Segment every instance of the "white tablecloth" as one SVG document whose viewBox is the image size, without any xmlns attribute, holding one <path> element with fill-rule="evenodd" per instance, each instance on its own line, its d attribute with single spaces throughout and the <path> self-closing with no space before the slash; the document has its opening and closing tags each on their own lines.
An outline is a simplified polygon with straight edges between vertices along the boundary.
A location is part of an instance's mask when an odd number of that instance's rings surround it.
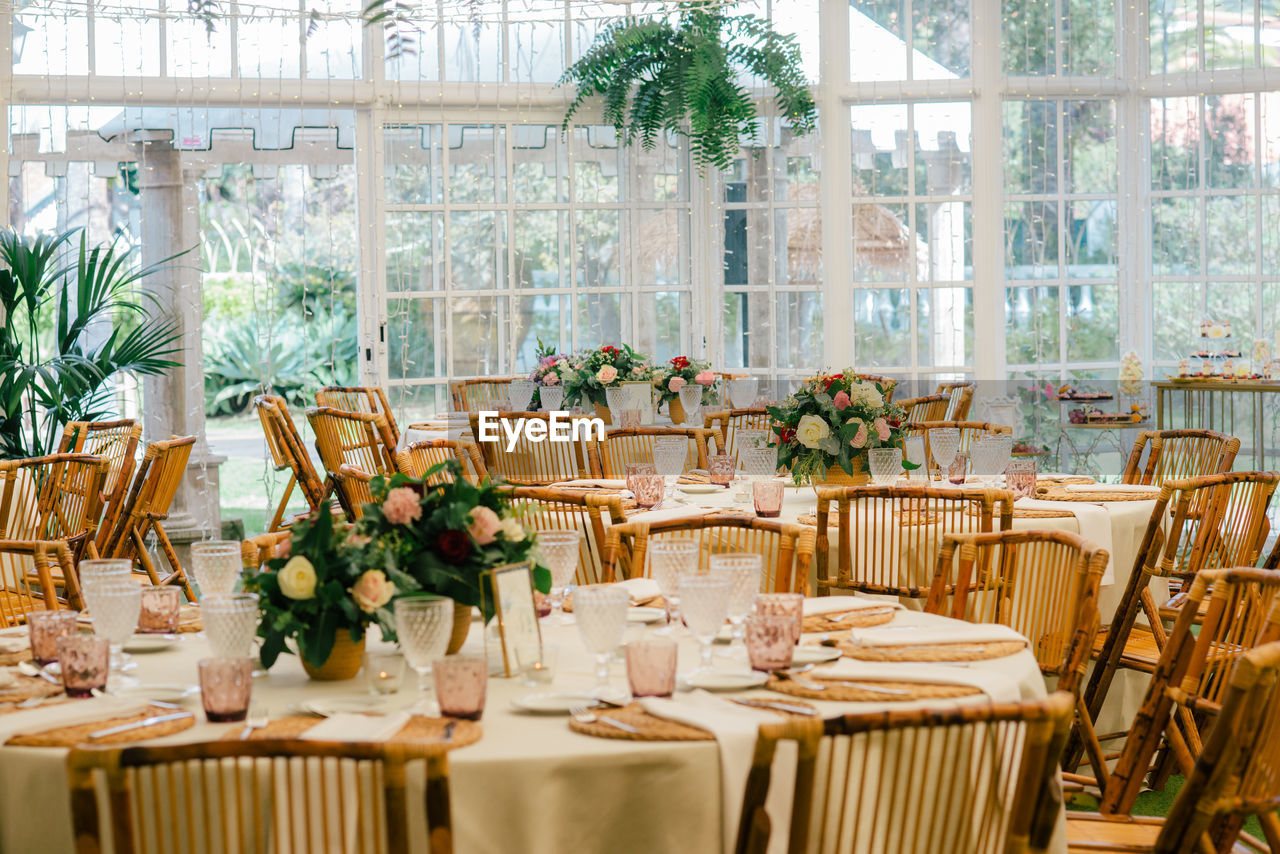
<svg viewBox="0 0 1280 854">
<path fill-rule="evenodd" d="M 613 854 L 684 851 L 708 854 L 722 850 L 720 762 L 716 742 L 638 742 L 595 738 L 570 732 L 565 718 L 530 716 L 515 712 L 510 701 L 529 691 L 518 679 L 491 678 L 481 741 L 450 753 L 453 825 L 456 851 L 471 854 L 606 852 Z M 58 854 L 73 851 L 63 749 L 0 747 L 0 852 Z M 266 677 L 255 680 L 254 697 L 274 716 L 286 715 L 293 704 L 321 697 L 363 693 L 363 675 L 344 683 L 311 682 L 295 658 L 285 655 Z M 204 637 L 189 636 L 167 651 L 139 657 L 138 675 L 147 682 L 195 682 L 196 661 L 210 651 Z M 560 646 L 554 689 L 584 689 L 592 686 L 592 662 L 579 641 L 576 626 L 544 626 L 544 642 Z M 1045 686 L 1030 652 L 973 665 L 1012 682 L 1023 699 L 1045 697 Z M 205 724 L 194 699 L 198 725 L 163 741 L 180 742 L 217 738 L 239 724 Z M 816 703 L 827 713 L 884 708 L 884 704 Z M 682 670 L 696 665 L 697 653 L 692 639 L 684 639 L 679 650 Z M 946 618 L 910 613 L 901 619 L 936 624 Z M 611 681 L 620 688 L 626 684 L 623 668 L 615 663 Z M 910 705 L 947 706 L 958 701 L 932 701 Z M 409 691 L 395 697 L 400 705 L 414 699 Z M 632 626 L 629 638 L 646 630 Z M 478 623 L 473 623 L 472 642 L 478 636 Z"/>
</svg>

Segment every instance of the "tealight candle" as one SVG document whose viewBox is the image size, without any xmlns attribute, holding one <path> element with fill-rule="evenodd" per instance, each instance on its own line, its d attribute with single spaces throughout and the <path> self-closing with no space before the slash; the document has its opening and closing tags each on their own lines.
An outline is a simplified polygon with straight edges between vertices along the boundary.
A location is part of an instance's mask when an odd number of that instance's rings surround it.
<svg viewBox="0 0 1280 854">
<path fill-rule="evenodd" d="M 403 675 L 404 663 L 403 657 L 399 653 L 389 652 L 366 652 L 364 656 L 364 670 L 370 693 L 377 695 L 389 695 L 399 692 Z"/>
</svg>

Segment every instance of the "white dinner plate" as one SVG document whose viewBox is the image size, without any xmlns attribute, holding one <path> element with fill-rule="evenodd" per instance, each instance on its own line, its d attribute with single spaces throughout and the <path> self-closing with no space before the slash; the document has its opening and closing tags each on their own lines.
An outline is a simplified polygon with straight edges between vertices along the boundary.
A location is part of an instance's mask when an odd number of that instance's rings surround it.
<svg viewBox="0 0 1280 854">
<path fill-rule="evenodd" d="M 123 646 L 123 651 L 131 653 L 147 653 L 158 652 L 169 649 L 181 641 L 176 634 L 158 634 L 136 633 Z"/>
<path fill-rule="evenodd" d="M 587 693 L 559 692 L 537 692 L 514 698 L 511 703 L 516 709 L 533 714 L 558 715 L 567 715 L 573 707 L 581 705 L 590 705 L 596 702 L 595 698 Z"/>
<path fill-rule="evenodd" d="M 403 700 L 399 700 L 394 696 L 349 695 L 345 696 L 340 695 L 309 700 L 302 704 L 306 711 L 324 717 L 346 713 L 379 715 L 397 711 L 403 706 L 407 705 Z"/>
<path fill-rule="evenodd" d="M 681 484 L 676 487 L 685 494 L 708 494 L 725 491 L 725 487 L 714 484 L 708 484 L 695 483 L 691 484 Z"/>
<path fill-rule="evenodd" d="M 834 647 L 811 645 L 800 645 L 795 648 L 793 653 L 792 664 L 796 666 L 832 661 L 841 657 L 840 649 Z"/>
<path fill-rule="evenodd" d="M 666 611 L 662 608 L 643 606 L 632 606 L 627 609 L 627 622 L 650 624 L 665 619 L 666 615 Z"/>
<path fill-rule="evenodd" d="M 117 696 L 133 700 L 156 701 L 170 703 L 180 703 L 188 697 L 199 692 L 199 687 L 193 684 L 160 682 L 142 682 L 135 685 L 121 688 L 113 693 Z"/>
<path fill-rule="evenodd" d="M 1152 485 L 1136 485 L 1096 483 L 1092 484 L 1066 484 L 1065 489 L 1070 492 L 1095 492 L 1104 493 L 1108 492 L 1123 493 L 1148 493 L 1156 496 L 1161 492 L 1161 487 Z"/>
<path fill-rule="evenodd" d="M 768 679 L 768 675 L 762 672 L 737 670 L 731 671 L 714 670 L 707 672 L 690 674 L 681 681 L 693 688 L 699 688 L 710 691 L 735 691 L 758 687 L 765 684 Z"/>
</svg>

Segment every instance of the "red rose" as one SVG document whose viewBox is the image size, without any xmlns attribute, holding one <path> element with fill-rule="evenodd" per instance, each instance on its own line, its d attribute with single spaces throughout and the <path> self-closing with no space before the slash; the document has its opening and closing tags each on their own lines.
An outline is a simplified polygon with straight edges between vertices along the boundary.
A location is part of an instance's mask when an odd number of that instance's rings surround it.
<svg viewBox="0 0 1280 854">
<path fill-rule="evenodd" d="M 788 444 L 795 438 L 795 429 L 790 427 L 783 427 L 780 432 L 779 437 L 782 444 Z"/>
<path fill-rule="evenodd" d="M 688 367 L 690 363 L 688 358 L 682 356 L 678 356 L 670 359 L 670 364 L 677 369 L 684 369 Z"/>
<path fill-rule="evenodd" d="M 471 539 L 465 531 L 449 529 L 442 532 L 436 538 L 435 547 L 440 556 L 448 562 L 456 564 L 460 562 L 468 556 L 472 549 Z"/>
<path fill-rule="evenodd" d="M 601 348 L 601 353 L 606 353 L 612 355 L 616 354 L 620 351 L 618 349 L 610 345 L 606 345 Z"/>
</svg>

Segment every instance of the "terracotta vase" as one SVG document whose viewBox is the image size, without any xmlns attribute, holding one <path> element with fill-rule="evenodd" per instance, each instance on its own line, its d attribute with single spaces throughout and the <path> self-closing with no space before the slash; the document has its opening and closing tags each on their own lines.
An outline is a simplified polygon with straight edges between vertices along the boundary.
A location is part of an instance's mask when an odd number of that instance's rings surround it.
<svg viewBox="0 0 1280 854">
<path fill-rule="evenodd" d="M 452 631 L 447 649 L 447 654 L 453 654 L 459 651 L 465 642 L 470 629 L 473 606 L 459 604 L 455 600 L 453 614 L 453 624 Z"/>
<path fill-rule="evenodd" d="M 668 415 L 673 425 L 683 425 L 685 422 L 685 412 L 682 404 L 678 396 L 668 402 Z"/>
<path fill-rule="evenodd" d="M 339 629 L 336 633 L 333 647 L 328 657 L 320 667 L 314 667 L 304 657 L 302 661 L 305 670 L 311 679 L 323 681 L 337 681 L 351 679 L 360 671 L 365 645 L 365 639 L 363 635 L 358 642 L 351 640 L 349 630 Z"/>
<path fill-rule="evenodd" d="M 594 406 L 596 416 L 603 420 L 605 424 L 612 425 L 611 413 L 609 407 L 604 404 L 596 403 Z"/>
</svg>

